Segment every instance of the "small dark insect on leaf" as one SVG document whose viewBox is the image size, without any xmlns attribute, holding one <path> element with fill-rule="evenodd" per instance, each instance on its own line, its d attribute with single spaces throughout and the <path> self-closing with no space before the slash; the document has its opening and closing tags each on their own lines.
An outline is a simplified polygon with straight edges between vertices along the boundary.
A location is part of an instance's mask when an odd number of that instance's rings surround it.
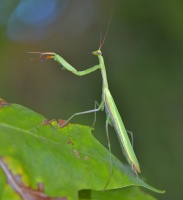
<svg viewBox="0 0 183 200">
<path fill-rule="evenodd" d="M 10 105 L 10 103 L 7 103 L 4 99 L 0 98 L 0 108 L 2 108 L 2 107 Z"/>
<path fill-rule="evenodd" d="M 11 186 L 16 193 L 20 196 L 22 200 L 66 200 L 69 198 L 65 197 L 60 197 L 56 198 L 47 196 L 44 192 L 44 187 L 43 183 L 38 183 L 38 188 L 39 189 L 35 190 L 29 187 L 26 187 L 22 181 L 21 182 L 21 177 L 20 175 L 16 175 L 12 173 L 12 172 L 8 167 L 1 157 L 0 158 L 0 166 L 2 169 L 7 178 L 7 181 Z"/>
</svg>

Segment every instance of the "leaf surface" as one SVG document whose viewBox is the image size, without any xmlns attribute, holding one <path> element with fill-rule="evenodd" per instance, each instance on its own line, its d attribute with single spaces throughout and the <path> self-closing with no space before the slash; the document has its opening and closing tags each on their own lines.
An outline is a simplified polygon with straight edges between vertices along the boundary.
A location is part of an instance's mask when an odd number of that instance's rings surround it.
<svg viewBox="0 0 183 200">
<path fill-rule="evenodd" d="M 78 192 L 85 189 L 92 190 L 103 191 L 108 181 L 109 181 L 106 190 L 103 194 L 107 194 L 108 192 L 117 191 L 113 189 L 125 188 L 131 186 L 141 186 L 155 192 L 162 192 L 150 186 L 134 175 L 131 169 L 123 164 L 116 158 L 112 155 L 112 163 L 113 173 L 110 179 L 110 171 L 109 152 L 92 136 L 90 127 L 73 124 L 69 124 L 62 128 L 58 128 L 58 125 L 56 121 L 48 121 L 41 115 L 25 107 L 15 104 L 7 105 L 0 107 L 0 155 L 2 162 L 7 168 L 14 179 L 19 175 L 19 181 L 15 180 L 17 185 L 34 190 L 39 190 L 40 183 L 45 190 L 40 191 L 49 197 L 73 199 L 78 199 Z M 3 200 L 10 196 L 12 200 L 19 199 L 21 195 L 14 189 L 11 183 L 7 184 L 6 180 L 8 176 L 4 171 L 0 171 L 0 194 Z M 123 193 L 125 192 L 121 189 Z M 102 199 L 101 197 L 97 199 Z"/>
</svg>

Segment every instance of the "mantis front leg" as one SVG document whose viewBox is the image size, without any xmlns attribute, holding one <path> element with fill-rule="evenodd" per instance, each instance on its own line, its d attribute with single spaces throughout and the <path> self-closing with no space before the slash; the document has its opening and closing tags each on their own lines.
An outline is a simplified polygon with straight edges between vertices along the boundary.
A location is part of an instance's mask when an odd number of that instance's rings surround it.
<svg viewBox="0 0 183 200">
<path fill-rule="evenodd" d="M 41 60 L 41 61 L 49 59 L 53 59 L 59 63 L 59 64 L 63 66 L 63 68 L 73 73 L 78 76 L 83 76 L 93 72 L 98 69 L 101 69 L 101 67 L 100 65 L 96 65 L 92 67 L 82 71 L 78 71 L 72 66 L 64 59 L 60 56 L 55 53 L 51 52 L 28 52 L 31 53 L 35 53 L 40 54 L 40 57 L 35 59 L 37 60 Z M 76 113 L 71 116 L 62 126 L 63 126 L 69 122 L 73 117 L 78 115 L 96 112 L 104 109 L 104 101 L 102 101 L 98 107 L 97 109 L 96 106 L 98 103 L 96 104 L 95 102 L 95 109 L 90 110 Z M 96 119 L 96 115 L 95 113 L 94 121 L 93 126 L 94 124 Z"/>
<path fill-rule="evenodd" d="M 33 53 L 40 54 L 40 57 L 38 58 L 36 58 L 36 60 L 40 60 L 42 61 L 48 59 L 53 59 L 61 65 L 63 66 L 63 68 L 69 71 L 78 76 L 83 76 L 93 72 L 96 70 L 101 68 L 101 66 L 100 65 L 96 65 L 92 67 L 82 71 L 77 71 L 74 67 L 70 65 L 67 61 L 57 54 L 52 52 L 30 52 L 28 53 Z"/>
</svg>

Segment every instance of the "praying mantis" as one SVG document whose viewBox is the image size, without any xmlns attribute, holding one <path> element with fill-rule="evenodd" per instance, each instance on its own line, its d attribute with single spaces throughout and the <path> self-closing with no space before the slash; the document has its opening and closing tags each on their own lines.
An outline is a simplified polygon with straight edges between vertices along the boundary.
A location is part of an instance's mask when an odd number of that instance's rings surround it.
<svg viewBox="0 0 183 200">
<path fill-rule="evenodd" d="M 116 105 L 109 89 L 108 84 L 106 70 L 104 60 L 101 49 L 104 43 L 107 36 L 112 16 L 114 5 L 114 3 L 111 11 L 108 25 L 107 30 L 104 37 L 102 42 L 101 42 L 98 50 L 92 52 L 93 55 L 98 57 L 99 63 L 99 64 L 87 69 L 82 71 L 78 71 L 72 66 L 63 58 L 59 55 L 53 52 L 28 52 L 31 53 L 39 54 L 40 56 L 37 60 L 42 60 L 53 59 L 60 64 L 63 68 L 64 69 L 69 71 L 78 76 L 83 76 L 91 73 L 99 69 L 101 72 L 103 85 L 102 88 L 102 99 L 100 104 L 96 103 L 95 104 L 95 109 L 87 111 L 76 113 L 69 118 L 63 125 L 63 126 L 75 116 L 77 115 L 95 112 L 102 110 L 102 112 L 105 108 L 106 116 L 106 131 L 108 143 L 108 147 L 110 152 L 110 165 L 111 163 L 111 150 L 108 131 L 108 124 L 109 124 L 114 127 L 114 128 L 116 132 L 124 155 L 131 166 L 136 175 L 141 172 L 140 167 L 129 138 L 123 122 Z M 96 105 L 98 105 L 98 108 L 96 108 Z M 100 32 L 101 34 L 101 29 Z"/>
<path fill-rule="evenodd" d="M 114 128 L 116 132 L 124 155 L 129 163 L 136 174 L 141 172 L 140 167 L 132 146 L 130 141 L 126 130 L 116 105 L 109 89 L 108 84 L 106 70 L 104 60 L 101 49 L 102 45 L 99 46 L 101 47 L 97 50 L 92 52 L 92 54 L 98 57 L 99 63 L 99 64 L 85 70 L 81 71 L 77 71 L 74 67 L 70 65 L 67 61 L 57 54 L 52 52 L 30 52 L 28 53 L 33 53 L 40 54 L 39 60 L 53 59 L 61 65 L 62 65 L 64 69 L 69 71 L 78 76 L 83 76 L 93 72 L 99 69 L 101 72 L 103 84 L 102 89 L 102 98 L 101 102 L 98 107 L 92 110 L 76 113 L 69 118 L 66 122 L 67 122 L 76 115 L 94 112 L 101 110 L 103 111 L 105 108 L 106 114 L 106 130 L 108 142 L 108 144 L 110 152 L 111 152 L 109 139 L 108 130 L 108 124 L 112 125 Z"/>
</svg>

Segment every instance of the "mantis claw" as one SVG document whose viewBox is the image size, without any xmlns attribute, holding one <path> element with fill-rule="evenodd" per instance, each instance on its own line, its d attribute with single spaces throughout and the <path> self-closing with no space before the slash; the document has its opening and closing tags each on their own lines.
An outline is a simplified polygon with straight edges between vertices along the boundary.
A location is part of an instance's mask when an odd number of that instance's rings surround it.
<svg viewBox="0 0 183 200">
<path fill-rule="evenodd" d="M 27 52 L 30 53 L 40 54 L 39 58 L 33 58 L 30 60 L 39 60 L 43 61 L 49 59 L 53 59 L 55 54 L 56 53 L 50 52 Z"/>
</svg>

